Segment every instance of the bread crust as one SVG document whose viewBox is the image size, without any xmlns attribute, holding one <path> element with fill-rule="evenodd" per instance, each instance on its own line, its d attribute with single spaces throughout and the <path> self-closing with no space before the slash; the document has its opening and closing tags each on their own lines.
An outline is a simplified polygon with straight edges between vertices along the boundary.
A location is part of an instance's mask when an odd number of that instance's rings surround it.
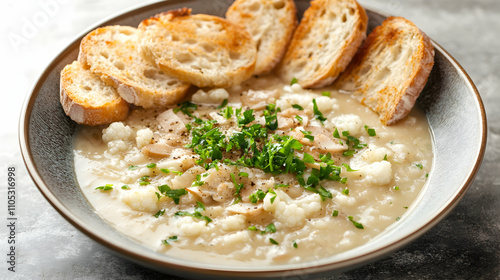
<svg viewBox="0 0 500 280">
<path fill-rule="evenodd" d="M 74 121 L 80 124 L 89 125 L 101 125 L 123 120 L 128 116 L 129 110 L 129 106 L 127 102 L 120 97 L 114 89 L 106 85 L 95 75 L 86 70 L 79 62 L 76 61 L 68 65 L 61 71 L 60 84 L 60 102 L 65 113 Z M 85 86 L 79 79 L 85 76 L 97 84 L 101 83 L 103 87 L 108 87 L 107 90 L 114 92 L 111 98 L 103 98 L 101 101 L 94 97 L 91 103 L 84 88 Z M 103 94 L 105 92 L 96 92 L 96 95 Z"/>
<path fill-rule="evenodd" d="M 83 38 L 81 43 L 78 59 L 82 64 L 90 68 L 90 70 L 100 76 L 105 83 L 116 88 L 121 97 L 129 103 L 146 108 L 164 107 L 178 103 L 185 95 L 190 86 L 188 83 L 184 83 L 172 77 L 162 74 L 160 69 L 153 63 L 144 59 L 138 51 L 137 30 L 136 28 L 125 26 L 107 26 L 92 31 Z M 103 57 L 102 53 L 114 57 L 114 61 L 108 60 L 108 57 Z M 146 76 L 147 73 L 152 73 L 150 77 Z"/>
<path fill-rule="evenodd" d="M 252 36 L 257 48 L 257 59 L 255 69 L 253 75 L 269 74 L 281 60 L 284 55 L 288 45 L 298 24 L 297 16 L 296 15 L 297 11 L 294 0 L 282 0 L 282 2 L 269 0 L 236 0 L 228 9 L 226 13 L 226 18 L 247 31 Z"/>
<path fill-rule="evenodd" d="M 401 17 L 389 17 L 369 35 L 347 69 L 335 84 L 336 87 L 352 94 L 359 99 L 361 103 L 369 107 L 380 115 L 379 120 L 386 125 L 391 125 L 406 117 L 410 112 L 427 81 L 434 63 L 434 49 L 432 43 L 425 33 L 416 27 L 412 22 Z M 404 63 L 407 68 L 401 69 L 392 76 L 387 77 L 383 80 L 375 80 L 365 77 L 381 69 L 371 69 L 376 67 L 383 69 L 384 65 L 373 65 L 378 56 L 386 55 L 388 51 L 404 50 L 410 47 L 413 51 Z M 396 76 L 402 81 L 398 83 L 391 80 Z M 374 87 L 374 83 L 384 84 L 380 87 Z M 382 48 L 387 52 L 379 52 Z M 416 42 L 410 42 L 406 37 Z M 415 47 L 409 46 L 415 43 Z"/>
<path fill-rule="evenodd" d="M 143 55 L 154 61 L 166 73 L 199 87 L 225 87 L 238 84 L 250 77 L 254 71 L 256 58 L 256 50 L 253 42 L 248 32 L 224 19 L 216 16 L 202 14 L 190 15 L 190 9 L 184 9 L 166 12 L 145 20 L 139 26 L 140 32 L 140 44 Z"/>
<path fill-rule="evenodd" d="M 284 81 L 288 82 L 295 77 L 303 88 L 318 88 L 330 85 L 348 65 L 366 36 L 368 18 L 364 9 L 354 0 L 314 0 L 306 11 L 294 34 L 289 47 L 282 61 L 278 67 L 278 74 Z M 332 46 L 337 46 L 341 48 L 331 52 Z M 343 34 L 334 33 L 340 29 Z M 341 37 L 331 37 L 337 35 Z"/>
</svg>

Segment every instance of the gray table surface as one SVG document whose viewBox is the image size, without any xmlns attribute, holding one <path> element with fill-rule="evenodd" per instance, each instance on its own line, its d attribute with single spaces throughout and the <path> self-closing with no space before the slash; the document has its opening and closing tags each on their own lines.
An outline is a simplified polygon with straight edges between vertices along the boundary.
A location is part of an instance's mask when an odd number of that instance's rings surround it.
<svg viewBox="0 0 500 280">
<path fill-rule="evenodd" d="M 58 214 L 42 196 L 31 180 L 23 164 L 17 142 L 18 117 L 24 99 L 38 76 L 59 51 L 81 32 L 102 19 L 139 4 L 153 1 L 42 0 L 12 1 L 1 1 L 0 8 L 1 27 L 0 76 L 2 80 L 0 111 L 2 122 L 0 132 L 0 217 L 6 222 L 7 214 L 6 170 L 8 166 L 16 166 L 18 181 L 17 214 L 17 261 L 15 274 L 7 270 L 7 226 L 0 225 L 0 279 L 177 279 L 142 267 L 120 258 L 79 232 Z M 449 216 L 417 240 L 406 247 L 380 260 L 354 270 L 326 279 L 500 279 L 500 108 L 499 80 L 500 66 L 500 0 L 463 1 L 443 0 L 367 0 L 360 2 L 412 20 L 424 31 L 454 56 L 469 74 L 479 90 L 485 104 L 489 126 L 488 144 L 484 161 L 475 181 L 465 196 Z"/>
</svg>

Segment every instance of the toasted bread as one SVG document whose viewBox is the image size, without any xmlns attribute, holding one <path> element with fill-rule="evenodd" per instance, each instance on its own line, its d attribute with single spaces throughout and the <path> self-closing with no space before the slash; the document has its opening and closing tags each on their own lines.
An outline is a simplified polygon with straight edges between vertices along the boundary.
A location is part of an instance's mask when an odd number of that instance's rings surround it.
<svg viewBox="0 0 500 280">
<path fill-rule="evenodd" d="M 425 85 L 434 63 L 434 49 L 429 38 L 411 22 L 401 17 L 391 17 L 387 19 L 370 34 L 349 66 L 334 85 L 341 90 L 352 93 L 364 104 L 380 115 L 380 121 L 386 125 L 391 125 L 407 116 Z"/>
<path fill-rule="evenodd" d="M 282 58 L 291 39 L 294 31 L 297 25 L 296 8 L 294 0 L 236 0 L 229 8 L 226 13 L 226 18 L 232 22 L 247 30 L 252 37 L 256 45 L 257 51 L 257 59 L 255 69 L 253 74 L 258 75 L 263 74 L 267 74 L 272 71 Z"/>
<path fill-rule="evenodd" d="M 122 26 L 106 26 L 108 27 L 99 28 L 89 33 L 83 38 L 80 46 L 79 61 L 83 64 L 89 66 L 91 71 L 101 76 L 101 79 L 108 84 L 116 87 L 120 96 L 128 102 L 145 108 L 162 107 L 174 104 L 181 100 L 187 91 L 190 85 L 166 74 L 162 71 L 153 63 L 148 61 L 142 57 L 137 47 L 138 44 L 137 29 L 132 27 Z"/>
<path fill-rule="evenodd" d="M 278 74 L 284 81 L 289 82 L 295 77 L 303 88 L 318 88 L 330 85 L 347 66 L 358 49 L 366 35 L 366 31 L 368 18 L 364 9 L 354 0 L 314 0 L 305 12 L 301 21 L 294 34 L 285 56 L 278 67 Z"/>
<path fill-rule="evenodd" d="M 60 86 L 60 102 L 65 112 L 71 119 L 80 124 L 91 125 L 100 125 L 123 120 L 128 116 L 129 108 L 128 103 L 120 97 L 114 87 L 107 85 L 96 75 L 87 70 L 77 61 L 68 65 L 61 71 Z"/>
<path fill-rule="evenodd" d="M 191 9 L 183 9 L 167 12 L 142 21 L 138 28 L 142 31 L 140 44 L 144 55 L 155 61 L 160 68 L 168 74 L 199 87 L 225 87 L 238 84 L 250 77 L 254 70 L 256 58 L 256 49 L 253 41 L 248 32 L 224 19 L 219 17 L 201 14 L 191 15 Z"/>
</svg>

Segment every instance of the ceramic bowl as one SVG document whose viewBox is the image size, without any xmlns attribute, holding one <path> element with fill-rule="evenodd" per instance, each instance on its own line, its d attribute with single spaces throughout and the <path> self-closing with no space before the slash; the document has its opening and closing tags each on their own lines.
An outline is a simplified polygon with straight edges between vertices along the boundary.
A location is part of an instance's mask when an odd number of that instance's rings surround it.
<svg viewBox="0 0 500 280">
<path fill-rule="evenodd" d="M 214 1 L 198 0 L 176 1 L 165 1 L 131 10 L 91 27 L 77 38 L 50 63 L 33 88 L 24 105 L 20 122 L 20 145 L 25 163 L 34 182 L 51 205 L 74 226 L 93 239 L 128 259 L 166 273 L 192 277 L 212 278 L 257 277 L 274 278 L 292 276 L 310 276 L 336 273 L 364 264 L 386 255 L 417 238 L 445 217 L 463 196 L 475 177 L 484 154 L 486 138 L 486 119 L 483 104 L 476 88 L 461 66 L 444 50 L 435 43 L 435 64 L 427 84 L 417 102 L 417 106 L 424 110 L 432 131 L 435 151 L 434 165 L 427 184 L 414 205 L 400 221 L 369 242 L 352 250 L 317 261 L 293 265 L 237 267 L 220 264 L 206 264 L 178 259 L 154 251 L 121 234 L 98 216 L 81 192 L 75 177 L 72 148 L 77 125 L 65 115 L 59 101 L 59 74 L 62 68 L 77 58 L 79 42 L 86 33 L 96 27 L 115 24 L 137 26 L 141 20 L 163 11 L 184 7 L 191 7 L 194 13 L 205 13 L 223 16 L 231 1 Z M 370 30 L 381 23 L 388 15 L 367 7 Z M 296 1 L 300 16 L 310 3 L 305 1 Z"/>
</svg>

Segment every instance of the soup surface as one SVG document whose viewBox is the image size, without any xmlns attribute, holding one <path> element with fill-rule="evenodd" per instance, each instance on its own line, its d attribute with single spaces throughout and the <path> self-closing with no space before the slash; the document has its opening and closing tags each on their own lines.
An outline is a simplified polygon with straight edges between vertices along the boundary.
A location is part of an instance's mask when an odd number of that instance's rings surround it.
<svg viewBox="0 0 500 280">
<path fill-rule="evenodd" d="M 80 127 L 75 142 L 75 168 L 81 189 L 98 214 L 123 233 L 153 249 L 176 257 L 211 263 L 266 265 L 312 261 L 340 253 L 365 243 L 402 218 L 405 212 L 415 201 L 426 181 L 432 164 L 433 152 L 431 137 L 425 115 L 415 108 L 408 118 L 393 126 L 382 126 L 377 115 L 349 96 L 338 93 L 335 89 L 305 90 L 297 84 L 285 85 L 273 76 L 248 79 L 244 84 L 226 89 L 200 90 L 189 97 L 188 101 L 172 108 L 151 110 L 134 108 L 126 121 L 113 123 L 106 127 Z"/>
</svg>

